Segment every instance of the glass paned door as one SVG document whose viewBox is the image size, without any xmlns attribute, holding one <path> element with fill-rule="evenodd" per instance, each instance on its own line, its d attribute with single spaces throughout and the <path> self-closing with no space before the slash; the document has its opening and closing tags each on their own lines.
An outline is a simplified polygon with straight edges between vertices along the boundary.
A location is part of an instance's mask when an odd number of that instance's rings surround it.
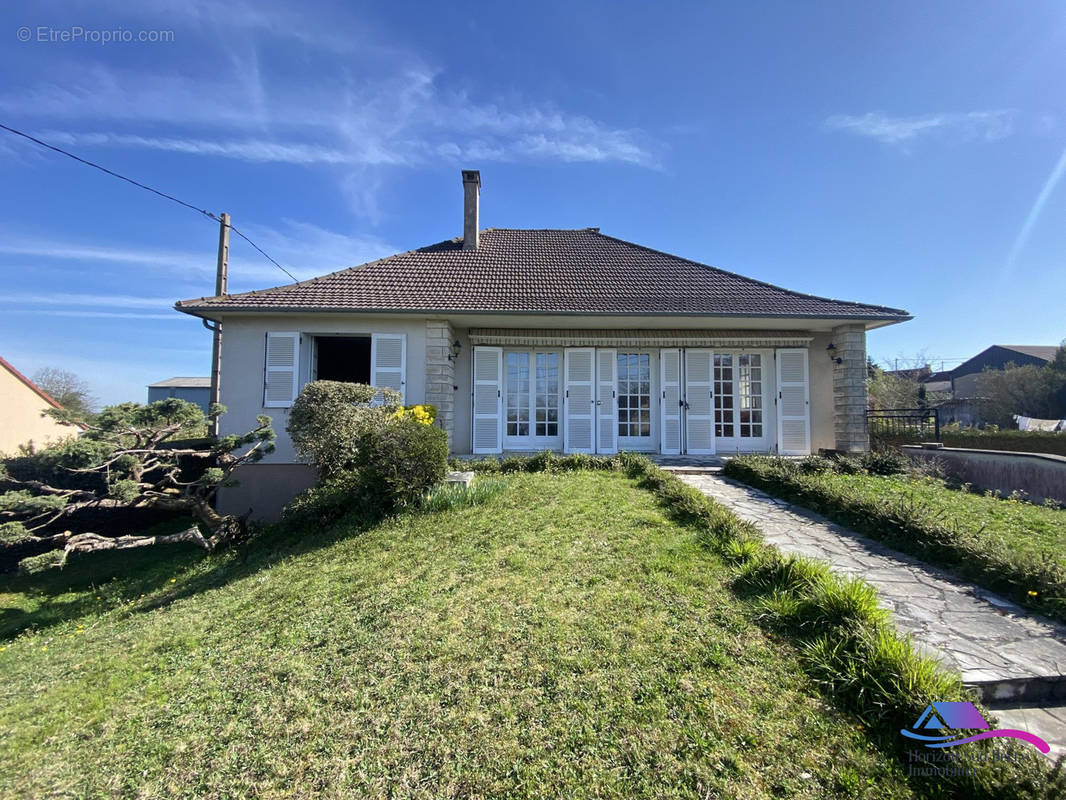
<svg viewBox="0 0 1066 800">
<path fill-rule="evenodd" d="M 765 450 L 769 446 L 766 434 L 766 391 L 768 387 L 764 371 L 767 359 L 764 353 L 728 352 L 716 352 L 714 356 L 714 388 L 715 434 L 720 452 Z"/>
<path fill-rule="evenodd" d="M 557 437 L 559 433 L 559 400 L 560 394 L 559 357 L 557 353 L 536 353 L 535 400 L 535 437 Z"/>
<path fill-rule="evenodd" d="M 619 449 L 645 449 L 651 446 L 652 428 L 652 419 L 651 358 L 649 353 L 619 353 L 617 356 L 618 378 L 617 402 Z"/>
<path fill-rule="evenodd" d="M 511 437 L 523 437 L 529 435 L 530 411 L 530 381 L 529 366 L 530 360 L 528 352 L 509 352 L 506 356 L 506 436 Z"/>
<path fill-rule="evenodd" d="M 521 449 L 558 448 L 561 444 L 560 415 L 560 353 L 553 351 L 520 351 L 505 351 L 504 372 L 505 424 L 505 448 Z"/>
<path fill-rule="evenodd" d="M 763 439 L 763 392 L 762 359 L 760 354 L 739 354 L 738 359 L 737 404 L 739 411 L 739 434 L 741 439 Z"/>
</svg>

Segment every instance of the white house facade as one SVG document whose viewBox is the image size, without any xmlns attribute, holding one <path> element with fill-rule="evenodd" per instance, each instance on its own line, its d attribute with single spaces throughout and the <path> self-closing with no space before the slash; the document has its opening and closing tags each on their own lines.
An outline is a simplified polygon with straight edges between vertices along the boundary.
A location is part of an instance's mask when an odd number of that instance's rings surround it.
<svg viewBox="0 0 1066 800">
<path fill-rule="evenodd" d="M 265 515 L 314 480 L 285 435 L 286 414 L 304 383 L 318 379 L 354 381 L 399 389 L 406 404 L 433 403 L 455 454 L 496 454 L 539 450 L 607 454 L 624 450 L 666 455 L 710 456 L 749 452 L 804 454 L 823 449 L 866 450 L 866 330 L 910 319 L 902 310 L 803 295 L 601 234 L 597 229 L 557 230 L 477 229 L 480 176 L 464 171 L 465 236 L 304 282 L 251 293 L 181 301 L 178 310 L 223 323 L 221 401 L 230 410 L 222 419 L 222 434 L 248 430 L 259 413 L 274 417 L 278 448 L 265 462 L 244 468 L 241 488 L 228 491 L 225 504 Z"/>
</svg>

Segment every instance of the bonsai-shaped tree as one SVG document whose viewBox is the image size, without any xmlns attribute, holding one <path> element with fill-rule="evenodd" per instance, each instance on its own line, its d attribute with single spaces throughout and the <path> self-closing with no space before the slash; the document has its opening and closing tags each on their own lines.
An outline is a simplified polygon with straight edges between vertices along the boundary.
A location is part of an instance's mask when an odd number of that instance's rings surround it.
<svg viewBox="0 0 1066 800">
<path fill-rule="evenodd" d="M 213 439 L 203 438 L 207 423 L 226 411 L 223 406 L 214 405 L 206 416 L 197 405 L 175 398 L 144 405 L 130 402 L 108 407 L 92 418 L 64 409 L 45 412 L 71 428 L 77 435 L 49 448 L 0 464 L 0 510 L 0 540 L 9 544 L 27 540 L 49 543 L 62 550 L 61 564 L 69 553 L 131 548 L 192 540 L 209 551 L 227 543 L 242 541 L 247 537 L 245 518 L 219 514 L 211 505 L 219 487 L 234 484 L 233 473 L 240 466 L 255 462 L 274 449 L 275 434 L 268 416 L 258 416 L 256 427 L 246 433 Z M 196 523 L 180 533 L 159 536 L 107 535 L 100 533 L 49 532 L 62 527 L 64 519 L 86 508 L 156 508 L 186 512 L 208 531 L 206 536 Z"/>
</svg>

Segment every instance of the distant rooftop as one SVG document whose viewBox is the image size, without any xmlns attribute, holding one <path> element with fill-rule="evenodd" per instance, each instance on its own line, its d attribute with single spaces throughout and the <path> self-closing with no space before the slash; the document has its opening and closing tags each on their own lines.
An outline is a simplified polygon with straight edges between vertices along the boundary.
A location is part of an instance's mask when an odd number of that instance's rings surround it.
<svg viewBox="0 0 1066 800">
<path fill-rule="evenodd" d="M 1009 350 L 1049 361 L 1053 360 L 1059 346 L 1019 345 L 997 345 L 1000 347 Z"/>
<path fill-rule="evenodd" d="M 150 384 L 148 388 L 210 388 L 211 384 L 211 377 L 172 377 L 165 380 Z"/>
</svg>

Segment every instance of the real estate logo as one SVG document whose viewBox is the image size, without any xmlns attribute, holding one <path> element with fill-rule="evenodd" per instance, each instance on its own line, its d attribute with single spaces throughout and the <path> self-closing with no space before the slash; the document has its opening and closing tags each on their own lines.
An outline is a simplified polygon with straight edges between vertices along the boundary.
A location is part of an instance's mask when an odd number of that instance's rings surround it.
<svg viewBox="0 0 1066 800">
<path fill-rule="evenodd" d="M 961 701 L 941 701 L 930 703 L 910 729 L 901 729 L 900 733 L 906 737 L 920 741 L 928 748 L 947 748 L 984 739 L 1000 737 L 1016 738 L 1031 744 L 1044 754 L 1050 752 L 1050 746 L 1040 737 L 1025 731 L 1013 729 L 992 729 L 972 703 Z M 956 733 L 944 735 L 932 735 L 916 732 L 936 730 L 946 731 L 955 730 Z M 983 732 L 971 735 L 961 732 L 965 730 L 978 730 Z"/>
</svg>

